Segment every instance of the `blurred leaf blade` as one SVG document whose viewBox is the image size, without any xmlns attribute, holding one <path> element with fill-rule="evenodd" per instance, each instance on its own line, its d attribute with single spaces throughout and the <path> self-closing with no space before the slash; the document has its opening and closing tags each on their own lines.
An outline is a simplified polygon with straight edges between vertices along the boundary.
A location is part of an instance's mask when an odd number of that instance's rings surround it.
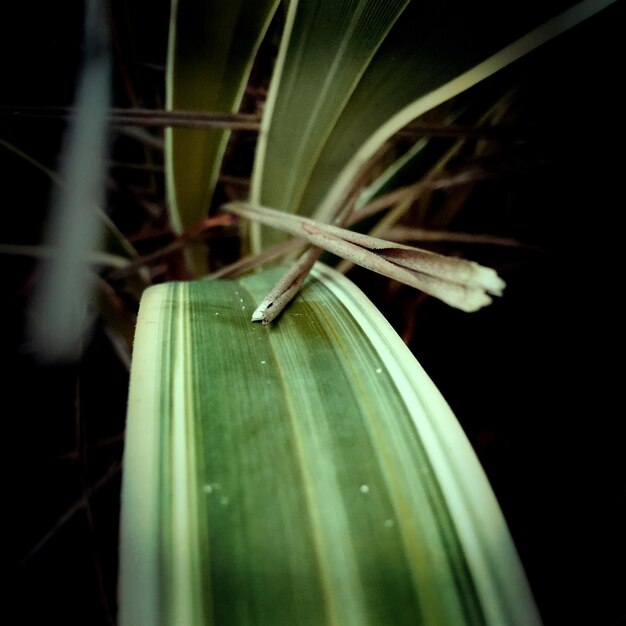
<svg viewBox="0 0 626 626">
<path fill-rule="evenodd" d="M 175 0 L 172 4 L 168 52 L 166 87 L 166 109 L 171 110 L 233 112 L 238 110 L 255 54 L 279 0 L 236 0 L 229 2 L 214 0 L 199 3 L 188 0 Z M 207 214 L 220 169 L 222 159 L 230 133 L 224 130 L 211 129 L 207 130 L 170 128 L 165 131 L 165 159 L 168 208 L 173 229 L 178 234 L 197 225 Z M 190 248 L 188 259 L 197 276 L 206 272 L 206 259 L 201 245 Z"/>
<path fill-rule="evenodd" d="M 249 311 L 279 275 L 279 269 L 236 281 L 173 283 L 148 289 L 142 303 L 136 335 L 130 395 L 123 494 L 120 619 L 122 626 L 139 623 L 320 624 L 539 624 L 539 619 L 511 540 L 488 483 L 458 423 L 428 377 L 378 311 L 348 280 L 320 265 L 298 299 L 275 328 L 249 324 Z"/>
<path fill-rule="evenodd" d="M 110 90 L 111 61 L 105 7 L 103 3 L 93 0 L 87 3 L 85 19 L 85 57 L 76 95 L 76 112 L 67 134 L 59 178 L 61 185 L 52 201 L 48 246 L 59 251 L 43 267 L 38 287 L 34 295 L 31 337 L 41 357 L 47 360 L 70 359 L 77 357 L 81 341 L 87 329 L 87 309 L 94 287 L 94 277 L 85 266 L 85 259 L 99 247 L 102 225 L 95 208 L 103 205 L 108 126 L 107 119 L 111 95 Z"/>
</svg>

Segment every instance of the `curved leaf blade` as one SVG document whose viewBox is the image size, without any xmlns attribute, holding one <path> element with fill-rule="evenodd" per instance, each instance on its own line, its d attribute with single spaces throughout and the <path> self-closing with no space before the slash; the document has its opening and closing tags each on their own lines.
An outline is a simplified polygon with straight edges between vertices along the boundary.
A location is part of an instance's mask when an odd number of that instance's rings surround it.
<svg viewBox="0 0 626 626">
<path fill-rule="evenodd" d="M 507 529 L 485 477 L 462 430 L 436 388 L 389 325 L 356 287 L 333 271 L 320 265 L 298 299 L 275 327 L 254 326 L 247 321 L 254 302 L 274 283 L 281 269 L 238 280 L 167 284 L 147 290 L 140 311 L 131 381 L 123 493 L 120 624 L 375 624 L 538 624 L 539 619 Z"/>
<path fill-rule="evenodd" d="M 396 15 L 370 39 L 371 21 L 359 23 L 346 12 L 343 22 L 334 21 L 333 10 L 340 14 L 346 6 L 358 4 L 347 2 L 339 3 L 291 3 L 292 27 L 286 30 L 282 59 L 277 65 L 257 153 L 251 202 L 328 221 L 333 219 L 364 165 L 390 136 L 411 120 L 469 88 L 612 3 L 613 0 L 586 0 L 577 4 L 569 0 L 528 4 L 519 0 L 505 5 L 486 0 L 471 5 L 454 0 L 436 3 L 409 2 L 406 7 L 398 5 Z M 262 230 L 254 242 L 257 249 L 283 239 L 280 234 Z M 325 22 L 328 18 L 337 29 L 326 34 Z"/>
<path fill-rule="evenodd" d="M 410 0 L 323 0 L 318 2 L 291 2 L 280 54 L 271 85 L 255 162 L 251 202 L 296 213 L 302 194 L 320 153 L 344 107 L 379 46 Z M 263 245 L 274 241 L 278 235 L 268 232 L 263 234 Z"/>
<path fill-rule="evenodd" d="M 416 118 L 469 89 L 612 4 L 615 0 L 586 0 L 577 3 L 562 1 L 530 4 L 522 1 L 495 4 L 486 0 L 470 5 L 452 0 L 438 5 L 437 9 L 415 2 L 408 7 L 403 20 L 399 20 L 371 64 L 337 124 L 311 177 L 300 211 L 325 221 L 331 219 L 360 169 L 394 133 Z M 416 42 L 415 24 L 432 27 L 423 31 Z"/>
<path fill-rule="evenodd" d="M 190 0 L 173 0 L 168 49 L 166 92 L 166 109 L 171 110 L 234 112 L 238 110 L 257 49 L 278 4 L 278 0 L 208 0 L 200 3 Z M 168 207 L 172 226 L 178 234 L 197 225 L 207 214 L 218 176 L 230 131 L 214 129 L 209 130 L 168 128 L 165 133 L 165 158 Z M 206 273 L 206 259 L 200 246 L 191 252 L 190 261 L 197 275 Z"/>
</svg>

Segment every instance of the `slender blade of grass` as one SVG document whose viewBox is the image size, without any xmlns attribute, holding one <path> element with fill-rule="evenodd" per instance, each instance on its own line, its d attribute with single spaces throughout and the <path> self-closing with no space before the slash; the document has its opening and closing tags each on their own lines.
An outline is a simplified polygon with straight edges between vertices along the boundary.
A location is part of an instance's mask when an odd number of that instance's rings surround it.
<svg viewBox="0 0 626 626">
<path fill-rule="evenodd" d="M 170 110 L 233 113 L 238 110 L 256 51 L 278 4 L 278 0 L 240 0 L 195 2 L 191 0 L 175 0 L 172 4 L 169 40 L 166 88 L 166 108 Z M 169 215 L 173 228 L 179 234 L 195 226 L 207 215 L 229 136 L 229 130 L 168 128 L 165 133 L 166 144 L 165 151 L 166 177 Z M 191 247 L 187 258 L 195 274 L 200 275 L 207 272 L 206 252 L 202 244 Z"/>
</svg>

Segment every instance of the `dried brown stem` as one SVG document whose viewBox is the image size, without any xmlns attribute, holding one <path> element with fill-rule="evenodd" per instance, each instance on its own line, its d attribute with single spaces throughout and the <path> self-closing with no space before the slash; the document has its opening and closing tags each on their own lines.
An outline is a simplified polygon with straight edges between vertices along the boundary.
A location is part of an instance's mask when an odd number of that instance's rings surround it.
<svg viewBox="0 0 626 626">
<path fill-rule="evenodd" d="M 185 247 L 190 243 L 197 241 L 209 235 L 211 230 L 217 227 L 229 225 L 235 222 L 231 216 L 223 215 L 203 219 L 199 224 L 183 233 L 172 243 L 148 255 L 142 256 L 131 262 L 124 267 L 117 270 L 109 275 L 110 280 L 116 280 L 134 273 L 142 267 L 171 254 Z"/>
<path fill-rule="evenodd" d="M 171 111 L 151 109 L 127 108 L 114 108 L 109 110 L 109 123 L 115 126 L 139 126 L 193 128 L 209 128 L 258 131 L 260 127 L 260 119 L 259 115 L 234 113 L 185 111 Z M 69 119 L 75 115 L 75 109 L 71 107 L 16 107 L 0 106 L 0 115 L 14 120 L 25 119 Z"/>
<path fill-rule="evenodd" d="M 302 217 L 296 216 L 257 205 L 238 203 L 231 203 L 223 206 L 224 210 L 278 229 L 304 239 L 315 246 L 369 269 L 414 287 L 438 298 L 452 306 L 468 312 L 474 311 L 492 302 L 487 294 L 500 295 L 505 285 L 494 271 L 472 262 L 398 244 Z M 294 296 L 321 252 L 313 249 L 306 252 L 297 263 L 266 297 L 253 315 L 252 321 L 270 322 L 276 315 L 274 307 L 283 308 Z"/>
</svg>

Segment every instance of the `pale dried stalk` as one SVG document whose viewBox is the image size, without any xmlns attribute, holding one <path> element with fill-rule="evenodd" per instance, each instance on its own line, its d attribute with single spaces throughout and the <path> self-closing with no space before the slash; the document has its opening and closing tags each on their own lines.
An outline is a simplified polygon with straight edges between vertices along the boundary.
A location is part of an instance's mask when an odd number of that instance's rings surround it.
<svg viewBox="0 0 626 626">
<path fill-rule="evenodd" d="M 290 233 L 334 254 L 378 273 L 419 289 L 439 299 L 456 308 L 469 312 L 475 311 L 492 302 L 489 294 L 500 296 L 505 285 L 494 270 L 483 267 L 471 261 L 450 257 L 372 237 L 323 223 L 259 206 L 241 203 L 232 203 L 223 206 L 224 210 Z M 264 300 L 253 315 L 253 320 L 267 323 L 277 315 L 272 308 L 284 307 L 284 300 L 289 301 L 297 292 L 305 277 L 308 269 L 317 259 L 318 252 L 311 250 L 306 253 Z"/>
<path fill-rule="evenodd" d="M 321 251 L 319 248 L 313 247 L 305 251 L 292 266 L 282 277 L 253 313 L 251 321 L 267 324 L 274 320 L 284 309 L 287 305 L 297 294 L 314 264 L 319 258 Z"/>
<path fill-rule="evenodd" d="M 321 246 L 305 250 L 295 263 L 282 277 L 253 313 L 252 321 L 267 324 L 274 320 L 297 294 L 304 281 L 323 251 Z M 335 213 L 334 224 L 345 225 L 354 215 L 353 209 L 358 199 L 363 181 L 367 177 L 371 167 L 387 147 L 383 145 L 380 149 L 361 169 L 360 173 L 356 176 L 352 187 L 346 192 L 344 205 Z M 261 259 L 264 254 L 274 250 L 278 246 L 254 256 L 249 262 L 254 262 L 254 258 Z M 293 246 L 293 241 L 286 243 L 291 245 L 294 251 L 299 250 L 299 246 Z M 210 277 L 217 277 L 215 274 Z"/>
<path fill-rule="evenodd" d="M 0 255 L 25 256 L 40 259 L 52 259 L 61 254 L 63 252 L 58 248 L 46 245 L 34 245 L 8 244 L 0 243 Z M 128 259 L 118 255 L 100 251 L 88 251 L 84 256 L 83 262 L 90 265 L 99 266 L 121 270 L 127 267 L 131 263 Z"/>
<path fill-rule="evenodd" d="M 409 242 L 413 241 L 436 242 L 471 244 L 532 249 L 537 249 L 537 247 L 512 238 L 501 237 L 484 234 L 479 234 L 441 230 L 424 229 L 415 227 L 398 226 L 387 229 L 383 234 L 385 238 L 395 242 Z"/>
<path fill-rule="evenodd" d="M 353 213 L 351 221 L 356 221 L 361 218 L 368 217 L 386 208 L 391 208 L 369 233 L 374 236 L 380 235 L 393 226 L 399 221 L 423 194 L 442 188 L 472 182 L 472 177 L 466 173 L 462 173 L 456 176 L 444 176 L 445 169 L 451 160 L 456 157 L 466 142 L 466 138 L 457 141 L 446 151 L 421 180 L 414 184 L 393 191 L 386 195 L 374 199 L 360 210 Z M 500 121 L 504 111 L 508 106 L 512 97 L 513 90 L 503 96 L 482 115 L 478 121 L 476 129 L 489 128 L 495 120 Z M 352 268 L 353 264 L 348 261 L 342 261 L 337 267 L 338 271 L 345 274 Z"/>
</svg>

